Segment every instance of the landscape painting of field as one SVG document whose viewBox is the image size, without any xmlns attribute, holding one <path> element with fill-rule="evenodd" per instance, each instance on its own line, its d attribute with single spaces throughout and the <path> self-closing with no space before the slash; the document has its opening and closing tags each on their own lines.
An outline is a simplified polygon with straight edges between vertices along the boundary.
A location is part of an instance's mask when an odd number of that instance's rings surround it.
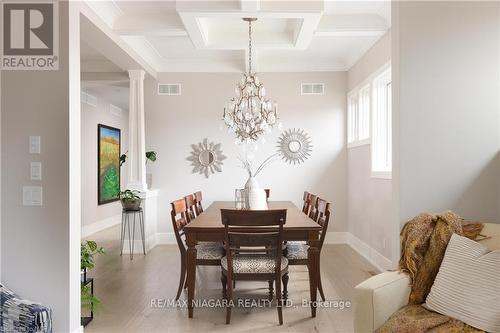
<svg viewBox="0 0 500 333">
<path fill-rule="evenodd" d="M 98 203 L 99 205 L 115 201 L 119 199 L 120 185 L 120 164 L 119 160 L 120 154 L 120 129 L 115 128 L 100 124 L 98 126 Z"/>
</svg>

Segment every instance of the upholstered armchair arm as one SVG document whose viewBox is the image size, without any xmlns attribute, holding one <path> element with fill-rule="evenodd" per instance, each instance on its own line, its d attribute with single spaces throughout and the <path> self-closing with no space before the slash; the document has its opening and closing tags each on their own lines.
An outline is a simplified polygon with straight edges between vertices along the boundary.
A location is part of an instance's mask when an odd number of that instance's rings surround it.
<svg viewBox="0 0 500 333">
<path fill-rule="evenodd" d="M 370 278 L 355 287 L 354 293 L 353 304 L 354 331 L 357 333 L 371 333 L 379 327 L 395 312 L 407 304 L 410 291 L 410 280 L 407 274 L 393 271 L 387 271 Z"/>
<path fill-rule="evenodd" d="M 24 299 L 22 299 L 14 293 L 0 284 L 0 332 L 23 332 L 46 333 L 52 332 L 51 317 L 51 310 L 43 305 Z"/>
</svg>

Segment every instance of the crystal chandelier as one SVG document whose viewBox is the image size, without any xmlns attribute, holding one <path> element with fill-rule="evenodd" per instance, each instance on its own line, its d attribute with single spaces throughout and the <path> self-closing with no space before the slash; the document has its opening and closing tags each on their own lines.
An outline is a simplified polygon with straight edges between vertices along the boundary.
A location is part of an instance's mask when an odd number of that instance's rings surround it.
<svg viewBox="0 0 500 333">
<path fill-rule="evenodd" d="M 248 73 L 243 74 L 243 77 L 235 89 L 236 96 L 231 99 L 230 103 L 224 107 L 223 120 L 231 132 L 235 132 L 238 141 L 245 142 L 256 141 L 260 135 L 266 132 L 270 132 L 276 123 L 278 118 L 277 103 L 272 103 L 266 97 L 266 91 L 264 86 L 259 80 L 255 73 L 252 73 L 252 22 L 257 20 L 257 18 L 242 18 L 249 23 L 249 48 Z"/>
</svg>

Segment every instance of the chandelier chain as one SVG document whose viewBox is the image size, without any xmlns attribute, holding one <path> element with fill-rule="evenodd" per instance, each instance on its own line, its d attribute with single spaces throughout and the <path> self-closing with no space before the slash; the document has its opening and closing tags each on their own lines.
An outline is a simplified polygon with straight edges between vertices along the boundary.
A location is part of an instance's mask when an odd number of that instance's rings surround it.
<svg viewBox="0 0 500 333">
<path fill-rule="evenodd" d="M 251 26 L 252 21 L 251 20 L 247 21 L 249 22 L 249 72 L 250 76 L 252 72 L 252 24 Z"/>
</svg>

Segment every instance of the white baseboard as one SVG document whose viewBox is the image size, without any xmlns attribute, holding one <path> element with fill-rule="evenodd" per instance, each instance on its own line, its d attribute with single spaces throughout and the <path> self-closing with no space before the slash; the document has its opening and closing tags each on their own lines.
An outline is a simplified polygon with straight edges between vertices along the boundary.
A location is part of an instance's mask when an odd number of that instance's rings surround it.
<svg viewBox="0 0 500 333">
<path fill-rule="evenodd" d="M 84 333 L 84 327 L 82 326 L 78 327 L 77 329 L 73 330 L 73 332 L 71 333 Z"/>
<path fill-rule="evenodd" d="M 82 226 L 81 231 L 81 238 L 85 238 L 93 234 L 103 230 L 121 223 L 121 214 L 118 214 L 102 220 L 95 222 L 91 224 Z"/>
<path fill-rule="evenodd" d="M 355 236 L 351 233 L 347 232 L 328 232 L 325 240 L 325 244 L 347 244 L 362 256 L 366 259 L 380 272 L 382 272 L 393 268 L 392 261 L 384 256 L 364 242 Z"/>
<path fill-rule="evenodd" d="M 348 244 L 361 255 L 366 259 L 380 271 L 378 272 L 382 272 L 393 268 L 392 265 L 392 261 L 384 256 L 364 242 L 349 232 Z"/>
</svg>

